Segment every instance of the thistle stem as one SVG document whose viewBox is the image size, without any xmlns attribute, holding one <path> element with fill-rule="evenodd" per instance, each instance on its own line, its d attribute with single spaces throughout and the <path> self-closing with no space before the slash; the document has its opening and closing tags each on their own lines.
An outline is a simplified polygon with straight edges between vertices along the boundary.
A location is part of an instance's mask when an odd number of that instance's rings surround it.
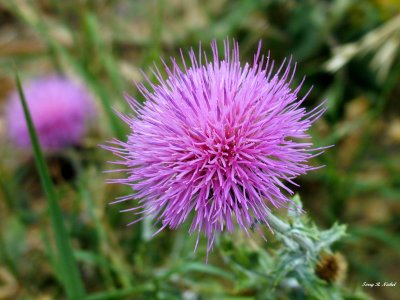
<svg viewBox="0 0 400 300">
<path fill-rule="evenodd" d="M 279 218 L 273 214 L 270 214 L 268 218 L 268 223 L 271 228 L 274 232 L 279 234 L 283 236 L 283 242 L 288 246 L 292 248 L 296 248 L 298 247 L 302 248 L 305 252 L 310 253 L 314 253 L 316 248 L 314 243 L 306 234 L 301 232 L 300 230 L 296 230 L 296 228 L 286 223 Z"/>
</svg>

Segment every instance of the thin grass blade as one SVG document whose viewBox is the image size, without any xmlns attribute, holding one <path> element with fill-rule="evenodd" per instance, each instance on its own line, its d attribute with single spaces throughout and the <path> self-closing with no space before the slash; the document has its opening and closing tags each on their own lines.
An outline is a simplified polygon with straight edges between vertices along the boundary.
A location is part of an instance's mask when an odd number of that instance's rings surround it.
<svg viewBox="0 0 400 300">
<path fill-rule="evenodd" d="M 67 231 L 63 222 L 63 217 L 49 172 L 46 164 L 29 110 L 18 74 L 16 72 L 16 81 L 21 103 L 24 111 L 25 117 L 28 127 L 36 165 L 38 170 L 42 186 L 44 190 L 48 203 L 52 227 L 54 233 L 57 250 L 57 264 L 61 273 L 62 282 L 69 299 L 77 299 L 83 297 L 85 293 L 83 285 L 68 237 Z"/>
</svg>

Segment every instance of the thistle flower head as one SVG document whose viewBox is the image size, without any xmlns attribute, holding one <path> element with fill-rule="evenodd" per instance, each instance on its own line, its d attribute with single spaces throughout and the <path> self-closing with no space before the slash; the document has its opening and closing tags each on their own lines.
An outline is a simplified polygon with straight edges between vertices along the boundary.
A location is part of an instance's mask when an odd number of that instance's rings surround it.
<svg viewBox="0 0 400 300">
<path fill-rule="evenodd" d="M 344 279 L 346 275 L 347 267 L 347 263 L 345 258 L 342 254 L 338 253 L 334 253 L 330 254 L 328 253 L 324 253 L 320 255 L 320 259 L 317 263 L 315 268 L 315 272 L 318 277 L 324 280 L 329 283 L 341 283 Z"/>
<path fill-rule="evenodd" d="M 39 140 L 43 149 L 47 151 L 60 150 L 66 147 L 79 143 L 86 132 L 87 126 L 87 121 L 93 114 L 93 108 L 90 95 L 85 88 L 65 78 L 58 76 L 50 76 L 34 80 L 24 86 L 24 92 L 26 99 Z M 22 106 L 20 102 L 18 92 L 14 91 L 10 96 L 8 104 L 6 108 L 6 120 L 8 129 L 8 133 L 15 145 L 21 148 L 30 148 L 30 139 L 29 132 L 24 115 Z"/>
<path fill-rule="evenodd" d="M 208 61 L 199 48 L 199 56 L 192 49 L 189 53 L 190 65 L 182 58 L 183 68 L 172 58 L 172 69 L 164 63 L 167 79 L 163 78 L 158 69 L 153 71 L 159 83 L 153 84 L 147 79 L 150 89 L 139 83 L 138 88 L 147 101 L 142 105 L 132 98 L 127 98 L 136 116 L 120 115 L 131 129 L 127 142 L 113 140 L 113 145 L 105 147 L 123 159 L 118 162 L 126 167 L 127 178 L 111 181 L 130 185 L 135 192 L 116 201 L 133 200 L 134 207 L 123 211 L 132 211 L 142 216 L 133 223 L 149 215 L 161 222 L 160 231 L 167 227 L 174 229 L 190 218 L 191 222 L 190 232 L 203 233 L 208 239 L 208 252 L 211 248 L 216 234 L 223 231 L 233 232 L 236 225 L 247 232 L 255 220 L 268 224 L 268 217 L 271 213 L 271 208 L 286 207 L 290 201 L 289 196 L 292 192 L 287 183 L 294 184 L 294 178 L 312 169 L 306 162 L 315 154 L 307 132 L 311 125 L 324 111 L 323 103 L 309 112 L 301 105 L 305 98 L 298 97 L 301 85 L 295 88 L 290 87 L 295 70 L 291 68 L 291 63 L 283 63 L 277 72 L 273 74 L 274 64 L 270 59 L 260 55 L 261 44 L 252 64 L 240 65 L 238 45 L 235 41 L 232 50 L 226 40 L 224 47 L 224 58 L 220 61 L 216 43 L 212 43 L 212 60 Z"/>
</svg>

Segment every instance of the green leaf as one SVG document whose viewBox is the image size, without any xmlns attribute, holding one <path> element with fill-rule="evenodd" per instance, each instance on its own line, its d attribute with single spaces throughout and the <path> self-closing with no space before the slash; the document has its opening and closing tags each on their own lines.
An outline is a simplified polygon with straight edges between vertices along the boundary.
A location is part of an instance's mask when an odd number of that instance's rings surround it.
<svg viewBox="0 0 400 300">
<path fill-rule="evenodd" d="M 16 73 L 16 81 L 21 102 L 28 127 L 36 165 L 38 170 L 42 186 L 44 190 L 48 203 L 52 227 L 54 233 L 57 250 L 57 265 L 62 274 L 61 275 L 65 290 L 69 299 L 77 299 L 81 297 L 85 294 L 83 285 L 68 237 L 66 229 L 63 222 L 63 217 L 54 188 L 40 145 L 22 88 L 18 73 Z"/>
</svg>

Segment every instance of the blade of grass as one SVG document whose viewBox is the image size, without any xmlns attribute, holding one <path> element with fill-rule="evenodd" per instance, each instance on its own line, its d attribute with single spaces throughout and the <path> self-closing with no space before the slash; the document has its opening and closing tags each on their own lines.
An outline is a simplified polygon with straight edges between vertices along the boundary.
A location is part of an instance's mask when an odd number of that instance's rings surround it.
<svg viewBox="0 0 400 300">
<path fill-rule="evenodd" d="M 6 264 L 11 271 L 15 276 L 19 276 L 18 271 L 17 265 L 16 264 L 12 257 L 9 254 L 9 252 L 6 246 L 6 242 L 4 240 L 3 231 L 0 231 L 0 261 L 1 261 Z M 1 224 L 2 226 L 3 229 L 3 224 Z"/>
<path fill-rule="evenodd" d="M 55 272 L 57 276 L 58 280 L 62 281 L 62 280 L 61 276 L 60 278 L 61 272 L 58 265 L 54 249 L 53 248 L 50 241 L 49 230 L 42 230 L 41 233 L 41 237 L 44 247 L 46 255 L 47 253 L 47 258 L 50 263 L 51 267 L 53 268 L 53 272 Z"/>
<path fill-rule="evenodd" d="M 126 289 L 116 290 L 118 291 L 105 292 L 94 294 L 91 295 L 83 299 L 86 300 L 102 300 L 121 299 L 125 299 L 126 297 L 130 297 L 134 295 L 146 293 L 155 291 L 155 286 L 151 284 L 145 284 L 139 287 L 134 287 Z M 128 299 L 132 299 L 134 298 L 130 298 Z"/>
<path fill-rule="evenodd" d="M 351 233 L 354 237 L 361 238 L 375 239 L 396 251 L 396 250 L 400 249 L 400 238 L 396 235 L 394 235 L 390 233 L 385 229 L 380 228 L 376 226 L 374 227 L 373 228 L 372 226 L 368 228 L 364 227 L 356 227 L 352 228 Z"/>
<path fill-rule="evenodd" d="M 161 49 L 162 45 L 161 44 L 162 34 L 164 26 L 163 17 L 165 5 L 164 0 L 156 0 L 155 3 L 154 10 L 152 10 L 152 17 L 154 17 L 154 22 L 152 22 L 152 26 L 151 43 L 148 48 L 149 50 L 145 56 L 143 60 L 143 67 L 150 65 L 153 62 L 158 60 L 161 54 Z M 155 74 L 149 74 L 151 80 Z"/>
<path fill-rule="evenodd" d="M 4 199 L 6 204 L 8 208 L 9 209 L 14 212 L 15 211 L 15 204 L 10 187 L 10 185 L 6 183 L 5 179 L 4 181 L 5 176 L 1 170 L 0 171 L 0 188 L 2 191 L 4 195 Z"/>
<path fill-rule="evenodd" d="M 114 89 L 117 94 L 121 95 L 124 90 L 124 82 L 121 74 L 118 69 L 118 64 L 115 58 L 114 58 L 111 45 L 107 44 L 102 32 L 99 22 L 95 13 L 86 11 L 82 15 L 82 23 L 84 24 L 85 34 L 85 39 L 86 43 L 90 43 L 93 48 L 98 52 L 95 54 L 99 56 L 100 62 L 103 66 L 104 70 L 107 72 L 111 82 Z M 125 101 L 123 103 L 125 106 Z"/>
<path fill-rule="evenodd" d="M 18 74 L 16 71 L 16 82 L 20 98 L 30 135 L 35 161 L 39 174 L 42 186 L 44 190 L 48 203 L 52 227 L 54 233 L 58 256 L 57 259 L 57 264 L 62 274 L 62 278 L 63 284 L 69 299 L 76 299 L 84 296 L 85 293 L 83 285 L 68 237 L 67 231 L 63 222 L 63 216 L 58 201 L 53 184 L 50 177 L 33 123 L 23 91 L 20 79 Z"/>
<path fill-rule="evenodd" d="M 171 268 L 169 271 L 164 274 L 160 276 L 160 279 L 164 279 L 168 278 L 174 274 L 179 274 L 181 275 L 188 272 L 197 272 L 212 275 L 219 276 L 232 281 L 235 280 L 235 276 L 233 274 L 226 271 L 220 268 L 202 263 L 194 262 L 190 262 L 182 264 L 176 267 Z"/>
<path fill-rule="evenodd" d="M 129 269 L 126 262 L 123 258 L 122 250 L 114 243 L 113 239 L 107 236 L 108 234 L 106 226 L 103 222 L 101 222 L 100 217 L 96 212 L 95 205 L 89 190 L 84 188 L 84 185 L 88 186 L 83 178 L 81 182 L 78 186 L 78 193 L 81 200 L 87 203 L 89 213 L 91 217 L 94 222 L 98 236 L 100 246 L 98 250 L 106 257 L 110 260 L 116 273 L 122 287 L 126 288 L 130 288 L 132 285 L 132 278 L 131 273 Z"/>
<path fill-rule="evenodd" d="M 124 128 L 122 128 L 119 118 L 116 115 L 113 110 L 110 102 L 110 98 L 106 89 L 102 85 L 98 83 L 95 77 L 84 69 L 76 59 L 71 55 L 68 52 L 62 45 L 58 43 L 54 40 L 48 35 L 47 29 L 44 23 L 37 23 L 37 29 L 46 39 L 49 48 L 53 49 L 57 55 L 67 63 L 77 73 L 84 78 L 89 87 L 96 93 L 107 116 L 110 122 L 110 126 L 114 133 L 120 140 L 124 140 L 125 137 Z"/>
</svg>

